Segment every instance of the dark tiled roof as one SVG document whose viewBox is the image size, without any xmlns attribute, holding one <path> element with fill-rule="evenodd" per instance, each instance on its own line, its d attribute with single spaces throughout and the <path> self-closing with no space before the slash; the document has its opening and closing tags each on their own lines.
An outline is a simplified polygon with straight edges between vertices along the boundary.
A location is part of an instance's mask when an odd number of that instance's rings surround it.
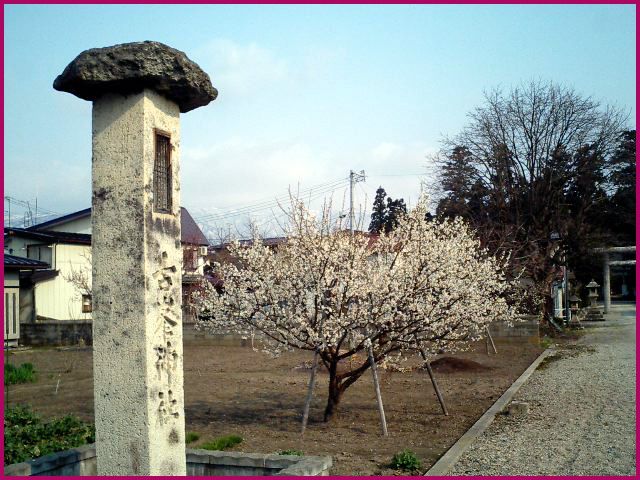
<svg viewBox="0 0 640 480">
<path fill-rule="evenodd" d="M 32 283 L 36 283 L 40 281 L 44 281 L 58 276 L 59 272 L 60 271 L 48 269 L 46 270 L 41 270 L 31 275 L 30 280 Z"/>
<path fill-rule="evenodd" d="M 30 269 L 45 269 L 50 267 L 48 263 L 39 261 L 27 258 L 11 255 L 4 253 L 4 264 L 5 268 Z"/>
<path fill-rule="evenodd" d="M 202 232 L 185 207 L 181 207 L 181 241 L 186 244 L 206 246 L 209 244 L 207 239 Z"/>
<path fill-rule="evenodd" d="M 261 239 L 263 245 L 268 246 L 276 246 L 286 242 L 288 237 L 271 237 Z M 227 242 L 222 244 L 214 245 L 210 248 L 215 251 L 225 250 L 232 243 Z M 239 241 L 240 245 L 247 246 L 251 246 L 253 243 L 253 239 L 243 239 Z"/>
<path fill-rule="evenodd" d="M 91 215 L 91 208 L 87 208 L 64 216 L 23 229 L 13 228 L 17 232 L 28 232 L 36 234 L 40 234 L 49 235 L 65 243 L 77 243 L 90 244 L 91 234 L 82 234 L 50 231 L 48 228 Z M 200 229 L 187 210 L 181 206 L 181 224 L 182 232 L 181 239 L 182 243 L 205 246 L 208 245 L 208 241 Z M 42 240 L 47 240 L 43 236 Z M 5 233 L 7 232 L 7 228 L 5 228 Z"/>
<path fill-rule="evenodd" d="M 38 224 L 28 227 L 28 230 L 40 230 L 49 228 L 65 222 L 85 217 L 86 216 L 90 216 L 91 212 L 91 207 L 75 212 Z"/>
<path fill-rule="evenodd" d="M 37 231 L 29 229 L 15 228 L 11 228 L 5 227 L 4 231 L 6 235 L 12 236 L 13 235 L 22 236 L 35 239 L 47 243 L 65 243 L 74 244 L 91 245 L 91 234 L 86 234 L 52 231 Z"/>
</svg>

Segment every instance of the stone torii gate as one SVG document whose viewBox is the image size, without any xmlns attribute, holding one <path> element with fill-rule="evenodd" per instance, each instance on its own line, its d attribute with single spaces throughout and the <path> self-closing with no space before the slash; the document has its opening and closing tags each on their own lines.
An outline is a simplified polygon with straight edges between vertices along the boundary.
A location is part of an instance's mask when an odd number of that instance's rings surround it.
<svg viewBox="0 0 640 480">
<path fill-rule="evenodd" d="M 55 79 L 54 88 L 93 102 L 92 117 L 92 239 L 94 396 L 95 410 L 97 467 L 99 475 L 186 475 L 181 301 L 180 184 L 179 180 L 180 114 L 210 103 L 218 95 L 207 74 L 181 52 L 157 42 L 138 42 L 84 51 Z"/>
<path fill-rule="evenodd" d="M 603 255 L 603 295 L 604 313 L 609 313 L 611 305 L 610 270 L 612 266 L 635 265 L 637 261 L 633 260 L 610 260 L 610 253 L 631 253 L 636 251 L 636 246 L 627 246 L 625 247 L 611 247 L 594 249 L 594 251 Z"/>
</svg>

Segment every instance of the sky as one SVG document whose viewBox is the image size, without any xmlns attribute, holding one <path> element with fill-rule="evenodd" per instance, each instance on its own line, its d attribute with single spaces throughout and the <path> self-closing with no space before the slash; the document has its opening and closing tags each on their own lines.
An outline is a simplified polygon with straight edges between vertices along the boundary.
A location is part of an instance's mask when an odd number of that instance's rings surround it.
<svg viewBox="0 0 640 480">
<path fill-rule="evenodd" d="M 349 170 L 365 171 L 365 181 L 355 184 L 354 203 L 358 211 L 370 212 L 376 188 L 382 185 L 390 196 L 415 203 L 423 183 L 432 179 L 429 159 L 447 136 L 454 136 L 466 125 L 468 112 L 483 103 L 483 92 L 499 87 L 506 89 L 533 80 L 553 81 L 630 112 L 630 126 L 635 128 L 636 80 L 635 5 L 477 5 L 306 6 L 180 5 L 4 5 L 4 167 L 5 223 L 10 205 L 12 226 L 22 226 L 30 209 L 33 219 L 38 200 L 37 221 L 89 207 L 91 199 L 91 103 L 52 89 L 53 79 L 83 50 L 134 41 L 156 40 L 183 51 L 209 74 L 220 95 L 212 104 L 181 115 L 181 201 L 212 240 L 226 232 L 243 236 L 250 217 L 267 236 L 277 234 L 277 199 L 285 200 L 291 188 L 316 205 L 329 194 L 337 211 L 347 210 Z"/>
</svg>

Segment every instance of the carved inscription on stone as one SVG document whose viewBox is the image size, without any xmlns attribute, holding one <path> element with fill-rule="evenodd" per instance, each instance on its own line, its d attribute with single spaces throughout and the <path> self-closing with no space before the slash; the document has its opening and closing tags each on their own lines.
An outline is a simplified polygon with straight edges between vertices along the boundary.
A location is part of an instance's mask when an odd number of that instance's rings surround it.
<svg viewBox="0 0 640 480">
<path fill-rule="evenodd" d="M 158 394 L 158 398 L 159 402 L 158 411 L 159 415 L 158 415 L 161 425 L 165 423 L 167 419 L 174 418 L 178 418 L 179 416 L 178 408 L 177 403 L 178 403 L 176 398 L 174 398 L 172 390 L 168 389 L 166 392 L 161 390 Z"/>
<path fill-rule="evenodd" d="M 178 326 L 178 320 L 176 315 L 177 303 L 177 297 L 180 293 L 178 271 L 174 265 L 168 265 L 167 253 L 163 252 L 161 258 L 161 268 L 153 274 L 157 287 L 158 326 L 157 333 L 158 344 L 154 347 L 156 358 L 155 366 L 162 389 L 158 394 L 158 410 L 160 422 L 163 423 L 172 417 L 177 418 L 179 414 L 177 407 L 177 400 L 173 395 L 171 388 L 172 384 L 172 374 L 176 370 L 179 358 L 178 343 L 175 337 L 175 331 Z"/>
</svg>

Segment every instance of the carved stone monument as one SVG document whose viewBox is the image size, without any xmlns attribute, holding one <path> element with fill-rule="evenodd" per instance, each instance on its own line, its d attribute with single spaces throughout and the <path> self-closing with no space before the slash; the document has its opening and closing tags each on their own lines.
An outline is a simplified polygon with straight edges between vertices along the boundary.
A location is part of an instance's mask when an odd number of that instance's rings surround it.
<svg viewBox="0 0 640 480">
<path fill-rule="evenodd" d="M 181 247 L 179 161 L 180 137 L 179 114 L 208 104 L 218 96 L 208 76 L 183 53 L 157 42 L 140 42 L 88 50 L 80 54 L 55 80 L 54 88 L 93 102 L 92 212 L 94 392 L 98 475 L 186 475 L 181 300 Z"/>
</svg>

